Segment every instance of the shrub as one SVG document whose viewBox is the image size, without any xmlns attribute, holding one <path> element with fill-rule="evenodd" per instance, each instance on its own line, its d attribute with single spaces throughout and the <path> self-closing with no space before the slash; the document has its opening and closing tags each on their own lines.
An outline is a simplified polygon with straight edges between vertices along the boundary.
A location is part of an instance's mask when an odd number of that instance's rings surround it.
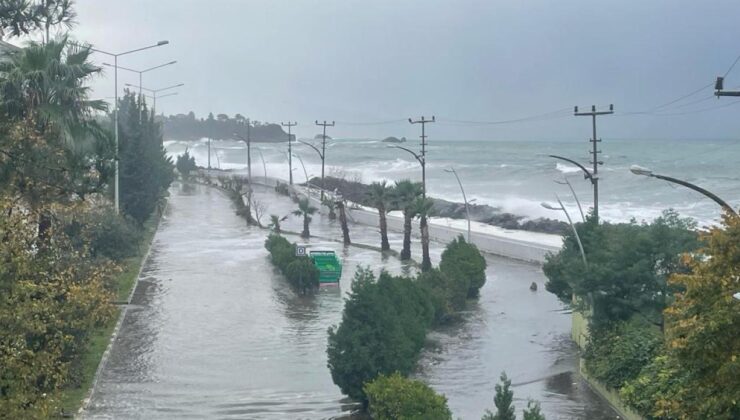
<svg viewBox="0 0 740 420">
<path fill-rule="evenodd" d="M 91 257 L 106 258 L 116 261 L 120 261 L 138 255 L 139 247 L 143 233 L 140 227 L 130 218 L 117 214 L 111 209 L 103 209 L 83 213 L 66 222 L 63 229 L 76 247 L 87 246 Z"/>
<path fill-rule="evenodd" d="M 295 244 L 290 243 L 287 239 L 276 233 L 271 233 L 266 240 L 265 247 L 270 253 L 271 260 L 287 279 L 289 283 L 302 293 L 319 287 L 319 271 L 308 257 L 295 257 Z"/>
<path fill-rule="evenodd" d="M 643 368 L 656 356 L 662 343 L 662 336 L 656 328 L 635 320 L 593 329 L 583 355 L 587 372 L 610 387 L 616 389 L 621 388 L 625 382 L 635 379 Z"/>
<path fill-rule="evenodd" d="M 433 269 L 419 274 L 417 281 L 420 285 L 427 293 L 433 306 L 435 323 L 441 323 L 446 321 L 452 316 L 454 312 L 464 309 L 467 298 L 468 291 L 468 287 L 456 287 L 457 282 L 438 269 Z"/>
<path fill-rule="evenodd" d="M 319 287 L 319 271 L 308 257 L 298 257 L 288 264 L 285 270 L 284 274 L 292 285 L 303 293 L 305 293 L 309 290 Z"/>
<path fill-rule="evenodd" d="M 408 379 L 396 372 L 389 376 L 381 375 L 365 385 L 364 389 L 369 401 L 369 410 L 373 418 L 379 420 L 444 420 L 453 418 L 447 404 L 446 396 L 438 394 L 428 386 L 420 381 Z"/>
<path fill-rule="evenodd" d="M 468 297 L 477 297 L 479 294 L 479 289 L 485 284 L 486 278 L 485 272 L 486 266 L 486 261 L 478 249 L 474 244 L 467 243 L 461 234 L 459 237 L 448 244 L 441 256 L 440 270 L 452 278 L 457 283 L 457 287 L 465 289 Z"/>
<path fill-rule="evenodd" d="M 175 166 L 178 172 L 179 172 L 185 181 L 189 179 L 190 172 L 195 171 L 197 168 L 194 157 L 190 155 L 188 150 L 186 149 L 182 155 L 177 156 L 176 162 Z"/>
<path fill-rule="evenodd" d="M 356 273 L 351 292 L 347 300 L 340 325 L 329 329 L 328 348 L 328 364 L 334 383 L 338 385 L 344 394 L 367 403 L 363 385 L 380 374 L 390 374 L 396 372 L 406 376 L 414 369 L 428 330 L 434 317 L 434 309 L 427 293 L 418 284 L 407 278 L 391 276 L 385 272 L 381 273 L 377 281 L 370 270 L 360 268 Z"/>
</svg>

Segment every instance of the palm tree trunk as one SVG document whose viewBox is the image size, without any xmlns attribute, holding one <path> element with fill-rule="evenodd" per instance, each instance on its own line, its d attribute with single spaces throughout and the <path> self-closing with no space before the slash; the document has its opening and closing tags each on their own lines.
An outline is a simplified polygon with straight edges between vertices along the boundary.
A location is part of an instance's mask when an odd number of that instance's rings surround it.
<svg viewBox="0 0 740 420">
<path fill-rule="evenodd" d="M 339 217 L 342 231 L 343 235 L 343 241 L 345 245 L 351 244 L 349 235 L 349 231 L 344 203 L 338 201 L 337 206 L 339 210 Z"/>
<path fill-rule="evenodd" d="M 426 215 L 422 213 L 420 223 L 421 238 L 422 248 L 422 262 L 421 267 L 422 271 L 428 271 L 432 267 L 429 252 L 429 233 Z"/>
<path fill-rule="evenodd" d="M 411 233 L 411 217 L 409 213 L 404 210 L 404 230 L 403 245 L 402 250 L 400 256 L 401 260 L 408 260 L 411 258 L 410 247 L 411 239 L 410 241 Z"/>
<path fill-rule="evenodd" d="M 387 220 L 385 210 L 384 208 L 379 208 L 379 221 L 381 237 L 381 250 L 386 251 L 390 249 L 388 238 L 387 229 Z"/>
<path fill-rule="evenodd" d="M 309 238 L 310 237 L 309 224 L 309 218 L 308 214 L 304 214 L 303 225 L 303 231 L 301 235 L 301 237 L 305 238 Z"/>
</svg>

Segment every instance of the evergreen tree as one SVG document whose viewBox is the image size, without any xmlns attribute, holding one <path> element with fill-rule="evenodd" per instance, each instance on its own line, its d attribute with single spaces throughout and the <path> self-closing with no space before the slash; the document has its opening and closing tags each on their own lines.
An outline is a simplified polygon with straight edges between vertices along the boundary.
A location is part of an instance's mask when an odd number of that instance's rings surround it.
<svg viewBox="0 0 740 420">
<path fill-rule="evenodd" d="M 545 420 L 545 416 L 541 412 L 540 403 L 535 401 L 531 400 L 527 403 L 527 408 L 523 410 L 523 420 Z"/>
<path fill-rule="evenodd" d="M 481 420 L 515 420 L 516 418 L 514 405 L 512 405 L 513 399 L 513 391 L 510 390 L 511 382 L 503 371 L 500 377 L 501 384 L 495 384 L 495 389 L 494 404 L 497 410 L 495 414 L 488 410 Z"/>
<path fill-rule="evenodd" d="M 162 145 L 162 137 L 159 123 L 154 122 L 154 117 L 148 110 L 145 103 L 139 101 L 134 93 L 127 91 L 119 103 L 120 192 L 121 208 L 128 215 L 141 224 L 150 216 L 165 193 L 174 178 L 173 163 L 166 153 Z"/>
</svg>

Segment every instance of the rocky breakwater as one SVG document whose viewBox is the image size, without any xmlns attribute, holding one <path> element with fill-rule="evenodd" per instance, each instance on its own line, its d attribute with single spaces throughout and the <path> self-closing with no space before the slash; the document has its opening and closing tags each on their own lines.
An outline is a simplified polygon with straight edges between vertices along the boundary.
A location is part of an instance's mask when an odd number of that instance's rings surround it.
<svg viewBox="0 0 740 420">
<path fill-rule="evenodd" d="M 545 218 L 530 219 L 524 216 L 501 211 L 498 207 L 486 205 L 469 204 L 471 220 L 507 229 L 521 230 L 552 234 L 563 234 L 568 228 L 567 224 L 557 220 Z M 362 205 L 371 206 L 367 201 L 369 185 L 363 183 L 331 177 L 325 177 L 323 186 L 320 178 L 312 178 L 311 185 L 320 186 L 327 190 L 340 192 L 345 199 Z M 466 219 L 465 203 L 453 202 L 436 198 L 431 198 L 433 202 L 433 216 L 437 217 L 457 219 Z"/>
</svg>

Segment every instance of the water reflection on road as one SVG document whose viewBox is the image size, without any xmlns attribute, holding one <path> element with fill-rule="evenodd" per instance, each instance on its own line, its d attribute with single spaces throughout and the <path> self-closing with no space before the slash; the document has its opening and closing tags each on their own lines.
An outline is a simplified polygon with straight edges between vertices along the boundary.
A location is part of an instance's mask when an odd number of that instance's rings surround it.
<svg viewBox="0 0 740 420">
<path fill-rule="evenodd" d="M 198 186 L 188 191 L 174 185 L 169 204 L 130 307 L 83 418 L 330 418 L 349 413 L 353 407 L 332 382 L 326 363 L 326 329 L 340 321 L 344 294 L 350 290 L 351 277 L 359 263 L 398 274 L 414 272 L 415 268 L 368 249 L 350 247 L 318 238 L 309 242 L 333 248 L 344 257 L 345 271 L 340 288 L 324 289 L 316 296 L 298 296 L 273 269 L 263 246 L 266 231 L 249 227 L 235 215 L 230 201 L 218 190 Z M 456 417 L 479 418 L 485 408 L 492 406 L 493 385 L 504 368 L 517 384 L 516 397 L 540 399 L 550 418 L 615 418 L 598 399 L 585 390 L 573 372 L 573 350 L 567 339 L 569 316 L 559 313 L 559 304 L 546 292 L 531 293 L 527 287 L 533 281 L 543 282 L 539 268 L 502 259 L 490 258 L 489 282 L 482 290 L 481 301 L 472 305 L 463 322 L 432 333 L 430 350 L 425 351 L 418 375 L 447 395 Z M 287 215 L 295 207 L 288 199 L 263 189 L 257 195 L 267 206 L 267 214 Z M 339 237 L 337 223 L 317 215 L 311 226 L 313 233 L 322 237 Z M 374 228 L 351 225 L 354 242 L 374 244 L 380 241 Z M 289 230 L 300 230 L 300 219 L 292 217 L 282 225 Z M 391 234 L 392 248 L 400 249 L 400 234 Z M 442 247 L 434 244 L 432 256 L 437 261 Z"/>
</svg>

